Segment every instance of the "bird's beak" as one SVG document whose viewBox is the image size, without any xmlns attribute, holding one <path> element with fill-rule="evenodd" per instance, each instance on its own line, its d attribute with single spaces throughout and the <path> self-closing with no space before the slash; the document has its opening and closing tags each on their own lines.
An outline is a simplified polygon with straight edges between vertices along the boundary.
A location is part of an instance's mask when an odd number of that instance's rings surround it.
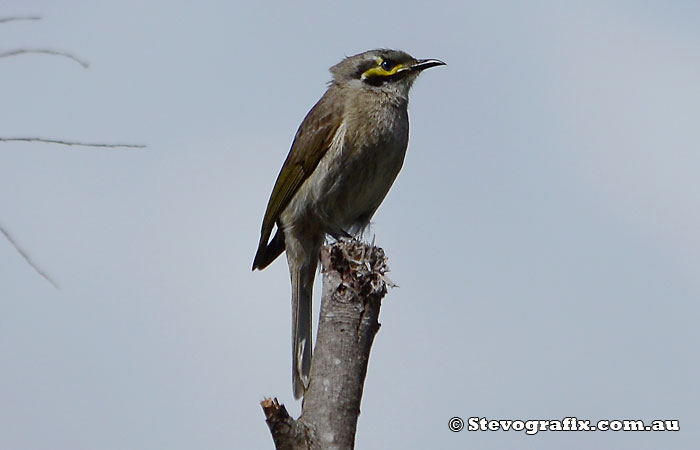
<svg viewBox="0 0 700 450">
<path fill-rule="evenodd" d="M 410 66 L 410 70 L 420 72 L 426 69 L 442 65 L 446 65 L 446 63 L 442 61 L 435 59 L 418 59 L 414 64 Z"/>
</svg>

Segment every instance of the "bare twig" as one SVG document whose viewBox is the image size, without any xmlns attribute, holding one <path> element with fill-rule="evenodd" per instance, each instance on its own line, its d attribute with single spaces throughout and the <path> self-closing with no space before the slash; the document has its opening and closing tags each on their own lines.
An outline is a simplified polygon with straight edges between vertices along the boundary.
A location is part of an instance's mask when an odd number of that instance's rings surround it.
<svg viewBox="0 0 700 450">
<path fill-rule="evenodd" d="M 70 141 L 54 139 L 48 139 L 37 137 L 12 137 L 6 138 L 0 137 L 0 142 L 34 142 L 75 146 L 107 148 L 145 148 L 145 145 L 135 144 L 120 144 L 91 143 L 76 141 Z M 71 53 L 47 48 L 20 48 L 6 51 L 0 53 L 0 58 L 29 54 L 40 54 L 57 56 L 69 59 L 79 64 L 86 69 L 89 67 L 89 63 Z M 0 231 L 30 266 L 56 288 L 59 288 L 58 284 L 32 260 L 28 253 L 20 246 L 7 229 L 0 225 Z M 26 16 L 16 16 L 0 17 L 0 24 L 16 21 L 29 20 L 41 20 L 41 17 L 37 15 L 28 15 Z"/>
<path fill-rule="evenodd" d="M 146 145 L 140 144 L 127 144 L 119 143 L 115 144 L 97 143 L 91 143 L 76 141 L 71 141 L 33 137 L 16 137 L 6 138 L 0 137 L 0 142 L 35 142 L 55 144 L 70 146 L 98 147 L 103 148 L 146 148 Z"/>
<path fill-rule="evenodd" d="M 25 48 L 21 48 L 19 49 L 15 49 L 3 52 L 0 52 L 0 58 L 20 55 L 25 54 L 44 54 L 64 57 L 72 60 L 76 62 L 86 69 L 89 68 L 89 63 L 70 53 L 62 51 L 50 49 L 42 48 L 31 49 Z"/>
<path fill-rule="evenodd" d="M 18 243 L 5 227 L 0 224 L 0 231 L 7 239 L 17 251 L 30 266 L 40 275 L 44 278 L 50 283 L 57 289 L 59 289 L 59 285 L 44 271 L 33 261 L 29 255 Z"/>
<path fill-rule="evenodd" d="M 35 15 L 37 16 L 18 16 L 0 17 L 0 24 L 14 21 L 31 20 L 41 20 L 41 16 Z"/>
<path fill-rule="evenodd" d="M 267 398 L 260 402 L 266 417 L 266 420 L 274 441 L 277 450 L 295 450 L 301 448 L 311 448 L 309 430 L 301 423 L 293 419 L 287 411 L 284 405 L 280 405 L 277 399 Z"/>
</svg>

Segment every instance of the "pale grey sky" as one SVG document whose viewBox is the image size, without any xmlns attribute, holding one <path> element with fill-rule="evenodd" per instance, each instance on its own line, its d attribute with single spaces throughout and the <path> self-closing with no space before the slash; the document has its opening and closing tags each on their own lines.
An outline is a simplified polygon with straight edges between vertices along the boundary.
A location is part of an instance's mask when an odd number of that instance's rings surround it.
<svg viewBox="0 0 700 450">
<path fill-rule="evenodd" d="M 283 257 L 263 272 L 250 272 L 265 203 L 298 124 L 325 89 L 329 67 L 345 56 L 376 47 L 396 47 L 418 56 L 443 59 L 449 66 L 426 72 L 414 87 L 411 103 L 411 140 L 404 170 L 374 220 L 373 232 L 390 257 L 391 278 L 401 286 L 387 295 L 369 368 L 356 448 L 476 448 L 481 449 L 694 448 L 700 438 L 697 428 L 699 396 L 700 199 L 700 5 L 696 2 L 470 2 L 280 2 L 4 1 L 0 15 L 42 14 L 43 21 L 0 24 L 0 51 L 18 47 L 48 47 L 73 52 L 92 63 L 88 71 L 61 57 L 27 56 L 0 59 L 0 136 L 26 135 L 92 141 L 146 143 L 147 150 L 101 150 L 14 143 L 0 144 L 0 221 L 62 286 L 56 290 L 26 265 L 6 240 L 0 243 L 0 448 L 16 450 L 273 448 L 258 402 L 265 396 L 278 396 L 295 415 L 300 409 L 291 396 L 289 282 Z M 661 433 L 450 432 L 446 424 L 451 416 L 503 419 L 679 419 L 682 431 Z"/>
</svg>

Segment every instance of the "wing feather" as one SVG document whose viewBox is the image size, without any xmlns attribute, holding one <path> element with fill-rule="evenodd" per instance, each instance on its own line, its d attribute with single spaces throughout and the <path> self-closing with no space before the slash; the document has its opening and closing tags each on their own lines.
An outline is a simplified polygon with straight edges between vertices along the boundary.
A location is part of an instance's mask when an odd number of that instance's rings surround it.
<svg viewBox="0 0 700 450">
<path fill-rule="evenodd" d="M 270 197 L 261 227 L 261 234 L 258 248 L 252 268 L 264 268 L 260 264 L 264 261 L 272 261 L 277 255 L 270 259 L 270 255 L 266 255 L 268 248 L 268 241 L 274 226 L 278 221 L 280 216 L 302 184 L 311 174 L 329 148 L 342 120 L 342 105 L 334 104 L 329 90 L 316 104 L 309 112 L 300 126 L 296 134 L 289 153 L 278 176 Z"/>
</svg>

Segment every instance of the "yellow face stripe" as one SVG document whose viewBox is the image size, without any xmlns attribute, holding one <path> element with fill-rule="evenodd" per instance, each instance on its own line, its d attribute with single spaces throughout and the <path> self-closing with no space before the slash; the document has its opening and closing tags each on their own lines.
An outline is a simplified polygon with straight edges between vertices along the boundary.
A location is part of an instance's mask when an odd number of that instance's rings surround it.
<svg viewBox="0 0 700 450">
<path fill-rule="evenodd" d="M 390 76 L 395 74 L 405 67 L 403 64 L 396 64 L 392 69 L 388 71 L 382 68 L 381 66 L 383 62 L 383 58 L 377 58 L 377 66 L 367 70 L 363 73 L 361 77 L 363 80 L 371 77 L 384 76 L 382 77 Z"/>
</svg>

